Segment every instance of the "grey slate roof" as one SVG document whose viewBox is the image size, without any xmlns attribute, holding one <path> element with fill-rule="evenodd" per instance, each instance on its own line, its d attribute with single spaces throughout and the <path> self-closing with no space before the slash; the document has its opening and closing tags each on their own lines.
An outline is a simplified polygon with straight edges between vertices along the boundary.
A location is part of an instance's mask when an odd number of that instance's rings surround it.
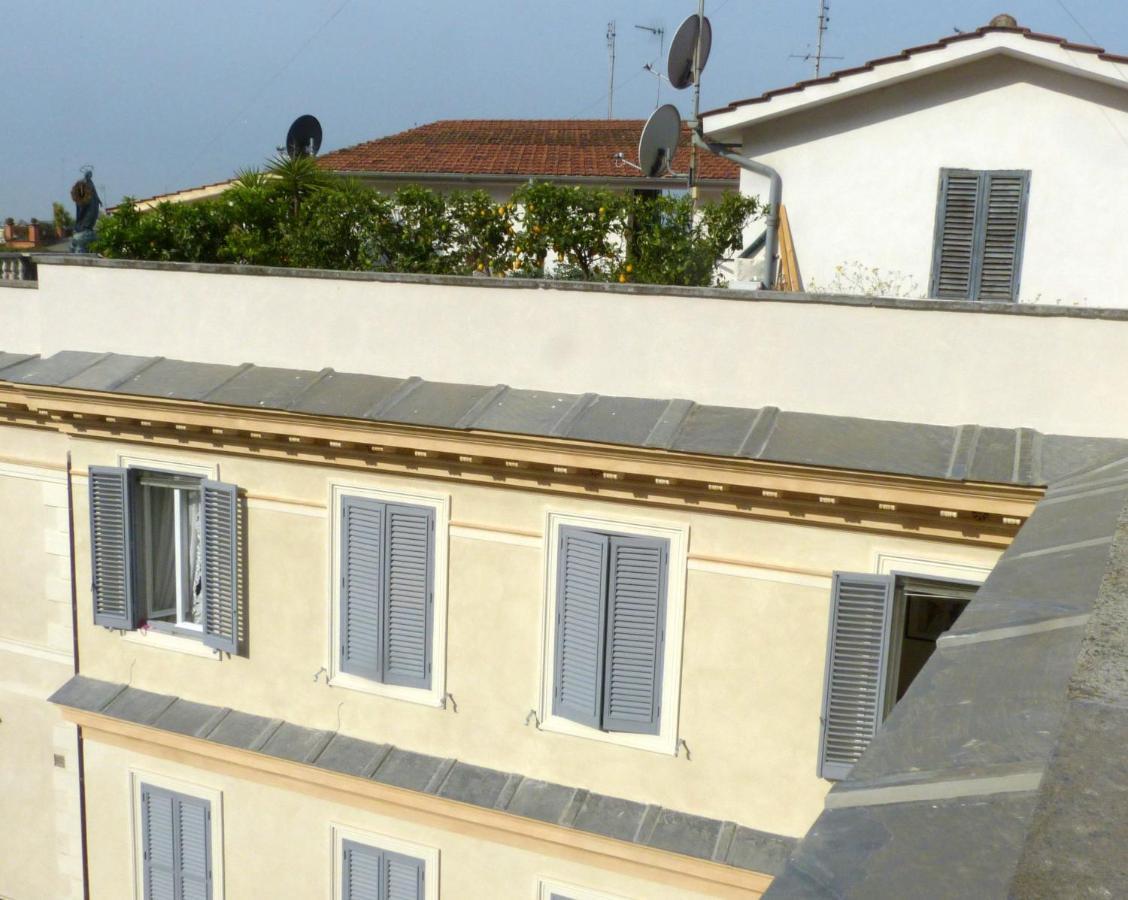
<svg viewBox="0 0 1128 900">
<path fill-rule="evenodd" d="M 774 874 L 780 870 L 795 839 L 716 820 L 560 785 L 377 743 L 224 708 L 189 701 L 76 675 L 51 696 L 50 702 L 312 766 L 489 809 L 753 871 Z"/>
<path fill-rule="evenodd" d="M 940 639 L 937 649 L 850 774 L 829 793 L 825 808 L 766 895 L 770 898 L 886 898 L 919 897 L 1107 897 L 1128 895 L 1128 756 L 1123 752 L 1128 736 L 1128 458 L 1056 480 L 951 631 Z"/>
<path fill-rule="evenodd" d="M 682 399 L 666 400 L 524 390 L 501 385 L 490 386 L 429 382 L 416 377 L 394 378 L 322 370 L 318 372 L 249 365 L 222 365 L 104 353 L 64 351 L 48 357 L 0 352 L 0 382 L 66 387 L 117 394 L 154 397 L 452 429 L 554 437 L 733 458 L 753 459 L 924 477 L 1018 485 L 1041 485 L 1063 474 L 1128 455 L 1128 441 L 1040 434 L 1032 429 L 1009 429 L 964 425 L 952 427 L 780 411 L 775 407 L 739 408 L 703 405 Z"/>
</svg>

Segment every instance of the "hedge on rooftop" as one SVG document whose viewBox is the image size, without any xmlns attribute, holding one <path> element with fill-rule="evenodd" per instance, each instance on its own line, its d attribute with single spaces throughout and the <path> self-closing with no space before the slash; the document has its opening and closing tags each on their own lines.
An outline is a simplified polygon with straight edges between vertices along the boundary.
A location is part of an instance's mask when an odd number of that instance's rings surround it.
<svg viewBox="0 0 1128 900">
<path fill-rule="evenodd" d="M 484 190 L 441 194 L 415 185 L 389 195 L 322 171 L 311 158 L 276 159 L 265 171 L 241 171 L 230 188 L 217 197 L 191 203 L 162 203 L 143 213 L 129 197 L 98 223 L 94 251 L 111 258 L 192 262 L 214 262 L 343 270 L 528 277 L 701 286 L 721 283 L 715 265 L 741 247 L 744 227 L 763 212 L 756 200 L 731 192 L 694 210 L 689 196 L 647 195 L 533 181 L 519 188 L 507 203 L 497 204 Z"/>
</svg>

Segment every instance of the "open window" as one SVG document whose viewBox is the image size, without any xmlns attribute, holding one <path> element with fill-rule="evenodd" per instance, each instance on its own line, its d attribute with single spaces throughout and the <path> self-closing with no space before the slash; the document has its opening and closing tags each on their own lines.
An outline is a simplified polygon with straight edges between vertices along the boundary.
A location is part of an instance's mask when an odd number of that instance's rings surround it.
<svg viewBox="0 0 1128 900">
<path fill-rule="evenodd" d="M 835 572 L 833 582 L 823 702 L 819 765 L 819 776 L 830 779 L 844 778 L 864 752 L 880 724 L 903 696 L 935 650 L 937 638 L 952 627 L 979 587 L 975 583 L 903 574 L 881 575 Z"/>
<path fill-rule="evenodd" d="M 141 469 L 91 467 L 89 474 L 93 612 L 95 624 L 129 631 L 144 625 L 199 638 L 206 646 L 231 653 L 237 652 L 239 635 L 239 593 L 240 573 L 237 516 L 237 489 L 234 485 L 191 476 Z"/>
</svg>

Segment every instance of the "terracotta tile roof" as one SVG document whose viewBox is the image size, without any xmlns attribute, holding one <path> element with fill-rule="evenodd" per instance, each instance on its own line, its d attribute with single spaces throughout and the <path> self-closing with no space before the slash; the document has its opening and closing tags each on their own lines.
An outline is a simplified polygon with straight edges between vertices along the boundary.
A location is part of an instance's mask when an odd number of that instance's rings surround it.
<svg viewBox="0 0 1128 900">
<path fill-rule="evenodd" d="M 325 154 L 320 157 L 321 164 L 335 171 L 361 173 L 403 173 L 437 175 L 473 175 L 614 178 L 641 177 L 639 172 L 612 159 L 614 153 L 623 152 L 628 160 L 637 161 L 637 148 L 643 120 L 624 119 L 600 120 L 443 120 Z M 739 172 L 736 165 L 708 154 L 699 154 L 701 178 L 731 181 L 735 188 Z M 673 164 L 676 171 L 687 171 L 689 152 L 689 131 L 687 126 Z"/>
<path fill-rule="evenodd" d="M 871 60 L 859 66 L 836 71 L 821 78 L 802 81 L 792 85 L 770 90 L 757 97 L 734 101 L 726 106 L 702 113 L 703 116 L 714 115 L 734 110 L 748 105 L 766 102 L 777 96 L 799 92 L 808 87 L 833 83 L 853 75 L 870 72 L 883 65 L 907 60 L 911 57 L 927 52 L 944 49 L 953 44 L 980 38 L 993 33 L 1016 34 L 1033 41 L 1055 44 L 1065 50 L 1093 54 L 1103 61 L 1119 64 L 1128 64 L 1128 56 L 1110 54 L 1104 48 L 1074 43 L 1062 37 L 1036 32 L 1024 27 L 990 26 L 946 37 L 932 43 L 908 48 L 895 55 Z"/>
</svg>

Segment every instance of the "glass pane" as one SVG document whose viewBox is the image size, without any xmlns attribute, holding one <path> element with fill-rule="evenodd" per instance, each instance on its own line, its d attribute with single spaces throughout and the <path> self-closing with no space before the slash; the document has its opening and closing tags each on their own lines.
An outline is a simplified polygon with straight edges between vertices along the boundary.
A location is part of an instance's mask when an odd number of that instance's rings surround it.
<svg viewBox="0 0 1128 900">
<path fill-rule="evenodd" d="M 202 625 L 202 543 L 201 517 L 202 509 L 200 492 L 195 490 L 182 490 L 184 521 L 182 529 L 183 539 L 183 573 L 185 588 L 182 593 L 182 604 L 180 620 L 183 624 Z"/>
<path fill-rule="evenodd" d="M 142 544 L 147 572 L 148 602 L 149 618 L 173 617 L 176 607 L 176 584 L 177 574 L 175 544 L 175 511 L 174 492 L 168 489 L 153 487 L 145 487 L 145 539 Z"/>
</svg>

